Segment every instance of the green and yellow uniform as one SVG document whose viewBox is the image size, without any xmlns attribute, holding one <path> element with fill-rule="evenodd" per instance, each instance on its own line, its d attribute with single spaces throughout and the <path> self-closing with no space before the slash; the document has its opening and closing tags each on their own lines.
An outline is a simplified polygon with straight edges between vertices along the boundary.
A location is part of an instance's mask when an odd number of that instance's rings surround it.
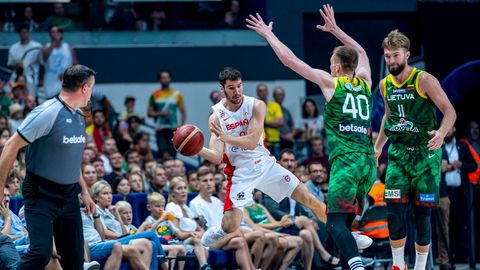
<svg viewBox="0 0 480 270">
<path fill-rule="evenodd" d="M 385 123 L 384 130 L 391 143 L 388 152 L 388 165 L 386 175 L 385 201 L 390 202 L 400 202 L 405 203 L 413 200 L 417 205 L 434 206 L 438 203 L 441 168 L 441 150 L 430 151 L 427 146 L 431 136 L 426 132 L 436 130 L 436 107 L 432 100 L 419 90 L 418 81 L 423 71 L 414 67 L 404 83 L 397 84 L 390 73 L 383 81 L 384 95 L 390 111 Z"/>
<path fill-rule="evenodd" d="M 329 212 L 356 212 L 355 201 L 363 202 L 363 197 L 368 193 L 374 182 L 376 173 L 376 163 L 373 155 L 374 151 L 371 135 L 371 113 L 373 102 L 370 88 L 364 79 L 354 77 L 352 81 L 347 77 L 337 77 L 335 81 L 334 95 L 325 107 L 325 126 L 329 149 L 329 160 L 331 168 L 327 206 Z"/>
</svg>

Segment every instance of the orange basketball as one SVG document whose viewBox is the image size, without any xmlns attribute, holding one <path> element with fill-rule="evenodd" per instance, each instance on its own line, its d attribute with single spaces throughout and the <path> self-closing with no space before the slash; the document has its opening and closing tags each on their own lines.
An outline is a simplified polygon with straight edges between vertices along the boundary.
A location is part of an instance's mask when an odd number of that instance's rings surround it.
<svg viewBox="0 0 480 270">
<path fill-rule="evenodd" d="M 188 156 L 192 156 L 198 154 L 201 150 L 204 145 L 204 136 L 202 132 L 199 128 L 194 125 L 187 125 L 189 124 L 178 127 L 176 130 L 173 137 L 173 142 L 175 149 L 183 155 Z"/>
</svg>

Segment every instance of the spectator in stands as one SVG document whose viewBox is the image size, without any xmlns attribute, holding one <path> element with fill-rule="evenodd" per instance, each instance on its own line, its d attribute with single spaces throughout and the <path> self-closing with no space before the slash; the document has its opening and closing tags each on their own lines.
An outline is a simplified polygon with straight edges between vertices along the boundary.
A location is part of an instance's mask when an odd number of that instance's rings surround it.
<svg viewBox="0 0 480 270">
<path fill-rule="evenodd" d="M 12 171 L 9 176 L 7 181 L 7 185 L 11 197 L 21 197 L 20 190 L 20 188 L 22 180 L 18 174 L 13 171 Z"/>
<path fill-rule="evenodd" d="M 150 160 L 154 159 L 154 154 L 150 147 L 150 135 L 147 133 L 142 131 L 137 134 L 133 137 L 132 145 L 132 149 L 134 149 L 139 155 L 141 162 L 142 165 L 145 160 Z"/>
<path fill-rule="evenodd" d="M 176 157 L 176 152 L 171 141 L 173 137 L 173 131 L 179 124 L 184 126 L 186 119 L 186 112 L 183 98 L 180 92 L 170 87 L 171 77 L 169 71 L 162 71 L 158 73 L 158 78 L 161 84 L 161 88 L 153 92 L 149 100 L 147 115 L 155 120 L 156 135 L 157 143 L 157 148 L 159 152 L 159 156 L 164 159 L 168 157 Z M 179 123 L 177 114 L 180 110 L 181 118 Z"/>
<path fill-rule="evenodd" d="M 222 92 L 218 90 L 213 90 L 212 92 L 211 90 L 209 97 L 213 105 L 214 105 L 221 101 L 221 100 L 224 96 Z"/>
<path fill-rule="evenodd" d="M 217 195 L 221 202 L 224 203 L 226 195 L 226 187 L 228 182 L 225 179 L 221 184 L 219 189 L 218 190 Z"/>
<path fill-rule="evenodd" d="M 306 142 L 315 137 L 323 136 L 324 128 L 324 120 L 323 115 L 320 115 L 318 108 L 315 101 L 312 99 L 308 98 L 303 102 L 302 109 L 302 117 L 300 123 L 299 121 L 298 129 L 304 130 L 303 131 L 302 137 Z"/>
<path fill-rule="evenodd" d="M 197 184 L 198 182 L 199 193 L 189 204 L 194 216 L 202 216 L 206 219 L 207 223 L 207 227 L 220 226 L 223 215 L 219 215 L 219 213 L 223 213 L 223 204 L 218 198 L 211 196 L 215 190 L 215 186 L 213 178 L 213 174 L 208 170 L 198 170 L 198 177 Z"/>
<path fill-rule="evenodd" d="M 36 100 L 34 96 L 29 95 L 26 100 L 26 101 L 24 109 L 24 117 L 26 117 L 37 105 Z"/>
<path fill-rule="evenodd" d="M 150 14 L 147 23 L 147 30 L 152 31 L 158 31 L 164 28 L 166 18 L 167 18 L 166 14 L 164 10 L 154 9 Z"/>
<path fill-rule="evenodd" d="M 12 134 L 10 129 L 8 128 L 0 128 L 0 138 L 6 139 L 10 138 Z"/>
<path fill-rule="evenodd" d="M 222 26 L 222 27 L 238 29 L 239 28 L 244 28 L 245 26 L 244 18 L 242 16 L 240 12 L 240 1 L 236 0 L 230 0 L 230 5 L 227 11 L 225 12 L 223 21 Z"/>
<path fill-rule="evenodd" d="M 215 174 L 214 172 L 214 176 L 213 174 L 216 189 L 215 189 L 217 193 L 219 191 L 221 184 L 225 179 L 225 174 L 224 176 L 223 172 L 216 172 Z"/>
<path fill-rule="evenodd" d="M 121 152 L 114 152 L 116 153 L 112 153 L 109 157 L 109 161 L 112 167 L 112 171 L 111 173 L 106 175 L 104 178 L 109 184 L 114 185 L 116 181 L 118 181 L 122 178 L 123 178 L 125 172 L 123 169 L 124 158 L 123 157 L 120 153 Z"/>
<path fill-rule="evenodd" d="M 107 239 L 117 240 L 123 244 L 131 245 L 132 251 L 132 258 L 130 258 L 130 262 L 135 269 L 148 269 L 148 267 L 152 261 L 152 245 L 150 241 L 141 237 L 139 238 L 130 238 L 122 237 L 120 240 L 119 237 L 128 233 L 120 216 L 116 207 L 112 205 L 112 190 L 109 184 L 105 181 L 99 181 L 93 185 L 90 191 L 92 197 L 96 203 L 96 210 L 106 228 L 105 233 L 106 240 Z"/>
<path fill-rule="evenodd" d="M 12 102 L 10 98 L 7 94 L 4 88 L 4 86 L 5 82 L 1 79 L 0 80 L 0 129 L 1 129 L 5 128 L 8 122 L 8 119 L 6 118 L 9 114 L 9 108 L 12 103 Z"/>
<path fill-rule="evenodd" d="M 112 154 L 119 151 L 117 147 L 117 144 L 114 138 L 106 138 L 103 142 L 102 150 L 100 153 L 102 154 L 98 157 L 103 161 L 104 171 L 107 174 L 112 172 L 112 168 L 108 157 Z"/>
<path fill-rule="evenodd" d="M 260 204 L 253 204 L 253 205 L 245 207 L 244 215 L 246 223 L 255 229 L 262 230 L 272 230 L 284 228 L 292 226 L 293 222 L 291 218 L 283 218 L 279 221 L 275 220 L 264 206 Z M 301 249 L 303 244 L 302 238 L 298 236 L 293 236 L 286 234 L 281 234 L 279 237 L 279 242 L 281 247 L 279 256 L 272 262 L 273 269 L 286 269 L 292 262 L 295 258 L 297 254 Z"/>
<path fill-rule="evenodd" d="M 182 160 L 178 159 L 175 159 L 173 163 L 173 167 L 172 172 L 174 177 L 180 176 L 181 177 L 186 177 L 186 169 L 185 164 Z"/>
<path fill-rule="evenodd" d="M 148 205 L 147 203 L 147 208 L 150 212 L 151 215 L 147 217 L 145 223 L 149 223 L 150 230 L 156 231 L 158 237 L 162 238 L 169 242 L 169 245 L 164 245 L 163 247 L 170 257 L 174 257 L 178 255 L 185 255 L 187 251 L 183 245 L 181 245 L 181 242 L 174 241 L 174 237 L 178 237 L 178 235 L 183 235 L 183 232 L 180 232 L 176 226 L 172 223 L 173 215 L 165 211 L 165 205 L 166 201 L 163 195 L 157 192 L 151 192 L 147 197 Z M 179 261 L 178 264 L 178 269 L 180 270 L 184 268 L 185 261 Z M 172 260 L 172 269 L 175 269 L 175 260 Z"/>
<path fill-rule="evenodd" d="M 149 193 L 154 192 L 162 193 L 164 192 L 168 192 L 168 179 L 167 174 L 165 169 L 162 164 L 157 164 L 155 168 L 153 168 L 152 173 L 153 171 L 152 179 L 150 183 Z"/>
<path fill-rule="evenodd" d="M 325 147 L 324 148 L 325 143 L 324 139 L 321 137 L 315 137 L 310 140 L 311 150 L 311 152 L 309 156 L 302 162 L 302 165 L 306 166 L 310 163 L 314 161 L 319 162 L 323 165 L 323 167 L 327 169 L 327 174 L 328 172 L 329 174 L 330 166 L 328 162 L 328 155 L 326 154 Z M 327 175 L 328 178 L 328 174 Z"/>
<path fill-rule="evenodd" d="M 154 159 L 147 159 L 143 164 L 143 170 L 145 173 L 146 180 L 149 182 L 152 180 L 153 176 L 153 170 L 157 165 L 158 164 L 156 160 Z"/>
<path fill-rule="evenodd" d="M 105 169 L 104 162 L 99 156 L 96 156 L 90 161 L 91 163 L 94 167 L 96 171 L 98 180 L 105 180 L 104 178 L 106 175 Z"/>
<path fill-rule="evenodd" d="M 133 115 L 137 115 L 138 117 L 138 113 L 136 112 L 135 111 L 135 104 L 136 100 L 134 96 L 127 95 L 125 98 L 124 103 L 125 110 L 124 112 L 120 114 L 119 118 L 120 120 L 124 120 L 126 121 L 129 117 Z"/>
<path fill-rule="evenodd" d="M 188 188 L 187 192 L 190 193 L 195 192 L 199 192 L 199 181 L 197 171 L 193 170 L 192 170 L 187 173 L 187 180 Z"/>
<path fill-rule="evenodd" d="M 8 270 L 17 268 L 20 261 L 20 257 L 11 238 L 6 235 L 3 235 L 0 231 L 0 269 L 6 269 Z M 0 204 L 0 213 L 2 213 L 8 209 L 1 204 Z"/>
<path fill-rule="evenodd" d="M 445 179 L 447 187 L 448 196 L 450 200 L 450 222 L 448 230 L 450 234 L 450 245 L 452 253 L 456 261 L 460 262 L 465 259 L 468 251 L 466 243 L 468 243 L 467 237 L 468 233 L 467 228 L 464 224 L 468 224 L 468 209 L 464 206 L 468 205 L 469 200 L 467 196 L 470 196 L 468 191 L 469 187 L 468 173 L 476 170 L 477 166 L 466 144 L 460 141 L 455 138 L 455 126 L 445 135 L 445 144 L 442 146 L 443 158 L 442 162 L 445 168 Z"/>
<path fill-rule="evenodd" d="M 325 202 L 326 200 L 324 194 L 326 190 L 328 190 L 328 173 L 324 166 L 320 162 L 316 161 L 312 161 L 308 166 L 308 171 L 310 180 L 306 184 L 306 186 L 309 190 L 315 197 L 321 201 Z"/>
<path fill-rule="evenodd" d="M 122 195 L 123 198 L 126 199 L 127 195 L 130 193 L 131 189 L 129 182 L 127 178 L 122 178 L 121 180 L 116 182 L 117 183 L 112 186 L 114 194 L 118 194 Z"/>
<path fill-rule="evenodd" d="M 28 89 L 31 96 L 36 97 L 39 76 L 40 56 L 42 45 L 36 41 L 30 40 L 30 34 L 29 25 L 25 24 L 20 24 L 17 29 L 20 39 L 19 41 L 10 46 L 8 56 L 7 66 L 15 70 L 15 74 L 24 74 L 26 77 L 26 89 Z"/>
<path fill-rule="evenodd" d="M 27 26 L 29 31 L 31 32 L 35 32 L 39 31 L 40 27 L 40 26 L 34 19 L 32 6 L 26 6 L 24 9 L 23 17 L 17 24 L 17 28 L 19 24 L 20 25 L 25 25 Z"/>
<path fill-rule="evenodd" d="M 93 130 L 92 134 L 93 140 L 95 143 L 97 147 L 98 152 L 103 152 L 103 146 L 105 139 L 109 138 L 113 138 L 107 122 L 103 111 L 99 109 L 98 109 L 94 111 L 93 111 L 92 115 L 93 119 Z"/>
<path fill-rule="evenodd" d="M 138 173 L 132 173 L 128 175 L 128 180 L 131 190 L 131 192 L 145 192 L 145 191 L 142 174 Z"/>
<path fill-rule="evenodd" d="M 82 160 L 82 164 L 90 164 L 92 159 L 95 157 L 96 153 L 96 149 L 91 148 L 87 147 L 85 148 L 84 148 Z"/>
<path fill-rule="evenodd" d="M 125 152 L 124 157 L 128 165 L 134 164 L 139 165 L 141 164 L 141 158 L 139 154 L 136 150 L 132 149 L 130 149 Z"/>
<path fill-rule="evenodd" d="M 470 121 L 468 124 L 467 137 L 461 139 L 462 142 L 467 144 L 472 155 L 478 167 L 476 171 L 469 174 L 469 179 L 471 183 L 476 184 L 480 184 L 480 145 L 479 126 L 476 121 Z M 480 199 L 480 196 L 477 198 Z"/>
<path fill-rule="evenodd" d="M 280 105 L 282 111 L 283 119 L 283 125 L 279 126 L 280 138 L 280 149 L 284 149 L 286 148 L 290 149 L 294 149 L 295 141 L 295 134 L 296 132 L 293 118 L 290 111 L 286 107 L 282 106 L 283 102 L 285 98 L 285 89 L 281 86 L 276 86 L 273 91 L 273 95 L 274 101 Z"/>
<path fill-rule="evenodd" d="M 135 30 L 135 23 L 138 17 L 133 7 L 133 3 L 119 3 L 116 7 L 115 13 L 113 15 L 110 19 L 109 24 L 109 30 L 120 31 L 126 31 L 130 30 L 131 31 Z"/>
<path fill-rule="evenodd" d="M 24 112 L 23 114 L 24 109 L 23 105 L 17 104 L 19 103 L 14 103 L 9 107 L 10 113 L 9 126 L 10 126 L 12 134 L 16 132 L 18 128 L 21 124 L 25 118 L 24 117 Z"/>
<path fill-rule="evenodd" d="M 51 41 L 45 45 L 42 51 L 42 57 L 45 67 L 45 72 L 43 81 L 45 94 L 46 99 L 50 99 L 59 93 L 63 79 L 63 74 L 65 70 L 73 64 L 77 64 L 78 62 L 73 48 L 67 43 L 63 41 L 63 29 L 56 25 L 52 24 L 49 28 L 49 34 Z M 62 5 L 58 3 L 57 4 Z"/>
<path fill-rule="evenodd" d="M 211 270 L 211 269 L 207 262 L 208 251 L 201 245 L 200 240 L 204 232 L 203 230 L 194 219 L 194 214 L 186 204 L 187 200 L 187 184 L 183 177 L 175 177 L 170 181 L 169 192 L 169 202 L 166 207 L 166 211 L 172 213 L 174 217 L 173 223 L 183 234 L 177 233 L 177 236 L 185 242 L 192 245 L 202 270 L 203 269 Z"/>
<path fill-rule="evenodd" d="M 92 164 L 87 163 L 82 165 L 82 173 L 85 183 L 86 183 L 88 188 L 90 189 L 93 185 L 95 183 L 99 180 L 96 169 L 95 168 Z"/>
<path fill-rule="evenodd" d="M 257 97 L 265 103 L 267 107 L 267 111 L 265 117 L 264 125 L 265 129 L 266 139 L 267 146 L 270 152 L 277 158 L 279 157 L 280 149 L 280 134 L 279 129 L 284 123 L 282 111 L 280 105 L 276 102 L 272 101 L 268 101 L 268 89 L 266 84 L 261 83 L 257 85 L 256 91 Z"/>
<path fill-rule="evenodd" d="M 61 30 L 66 31 L 70 31 L 74 30 L 73 20 L 69 18 L 64 16 L 64 7 L 62 3 L 55 3 L 53 6 L 53 11 L 54 11 L 53 15 L 47 17 L 44 23 L 45 26 L 48 27 L 51 25 L 57 25 Z"/>
</svg>

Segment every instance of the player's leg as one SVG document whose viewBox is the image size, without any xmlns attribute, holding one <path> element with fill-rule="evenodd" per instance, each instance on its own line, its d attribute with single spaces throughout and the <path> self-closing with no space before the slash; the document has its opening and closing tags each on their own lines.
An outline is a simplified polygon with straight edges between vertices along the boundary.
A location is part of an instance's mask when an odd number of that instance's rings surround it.
<svg viewBox="0 0 480 270">
<path fill-rule="evenodd" d="M 406 170 L 410 166 L 412 151 L 403 146 L 399 146 L 391 145 L 389 149 L 389 161 L 386 174 L 385 186 L 385 201 L 387 202 L 388 214 L 387 214 L 390 243 L 392 251 L 393 265 L 393 269 L 403 270 L 405 266 L 404 249 L 406 241 L 406 219 L 407 205 L 410 200 L 411 193 L 410 188 L 411 185 L 409 177 L 410 177 Z"/>
<path fill-rule="evenodd" d="M 415 205 L 414 210 L 416 230 L 415 246 L 416 252 L 415 270 L 425 270 L 431 239 L 431 208 L 437 206 L 439 201 L 439 187 L 441 172 L 441 150 L 430 151 L 425 148 L 419 148 L 419 153 L 415 156 L 416 160 L 414 164 L 416 177 L 412 181 L 412 186 L 415 191 Z"/>
<path fill-rule="evenodd" d="M 364 268 L 356 243 L 355 239 L 352 235 L 350 226 L 351 216 L 356 212 L 356 201 L 359 185 L 361 189 L 360 183 L 367 182 L 371 182 L 370 178 L 375 164 L 372 158 L 368 155 L 361 153 L 353 153 L 339 156 L 333 162 L 330 176 L 328 201 L 327 230 L 330 234 L 339 250 L 345 265 L 346 262 L 350 269 L 360 270 Z"/>
</svg>

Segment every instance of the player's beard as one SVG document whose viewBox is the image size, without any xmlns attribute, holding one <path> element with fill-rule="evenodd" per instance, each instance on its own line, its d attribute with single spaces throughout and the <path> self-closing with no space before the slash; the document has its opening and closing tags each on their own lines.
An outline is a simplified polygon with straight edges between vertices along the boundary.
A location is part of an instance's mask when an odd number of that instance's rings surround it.
<svg viewBox="0 0 480 270">
<path fill-rule="evenodd" d="M 406 61 L 402 63 L 397 65 L 398 66 L 388 66 L 388 69 L 391 75 L 396 76 L 400 74 L 405 68 L 406 64 Z"/>
<path fill-rule="evenodd" d="M 238 96 L 232 95 L 231 97 L 225 92 L 226 99 L 231 103 L 235 105 L 238 105 L 242 103 L 243 101 L 243 95 L 236 95 Z"/>
</svg>

